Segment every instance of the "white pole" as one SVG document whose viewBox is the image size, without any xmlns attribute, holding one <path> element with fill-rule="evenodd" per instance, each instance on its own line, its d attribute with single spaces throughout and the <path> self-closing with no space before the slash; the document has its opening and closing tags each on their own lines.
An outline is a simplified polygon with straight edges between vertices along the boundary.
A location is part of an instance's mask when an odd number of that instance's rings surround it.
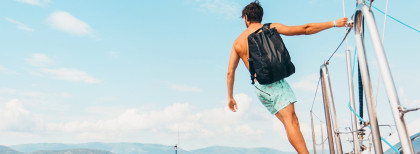
<svg viewBox="0 0 420 154">
<path fill-rule="evenodd" d="M 316 154 L 316 141 L 314 128 L 313 115 L 312 111 L 310 112 L 311 122 L 311 126 L 312 134 L 313 146 L 314 154 Z"/>
<path fill-rule="evenodd" d="M 404 153 L 414 153 L 413 147 L 407 130 L 404 118 L 402 114 L 399 109 L 401 107 L 398 96 L 392 76 L 385 53 L 383 46 L 380 39 L 376 24 L 373 17 L 371 10 L 367 6 L 363 5 L 362 8 L 362 12 L 366 19 L 371 38 L 373 45 L 381 74 L 382 74 L 383 80 L 391 107 L 400 140 L 402 149 Z"/>
<path fill-rule="evenodd" d="M 362 32 L 362 14 L 360 10 L 360 7 L 364 5 L 359 3 L 358 8 L 359 10 L 356 11 L 355 18 L 356 18 L 355 25 L 355 36 L 358 54 L 359 63 L 363 86 L 366 97 L 366 102 L 368 110 L 369 120 L 371 128 L 372 134 L 372 138 L 374 143 L 375 153 L 377 154 L 381 154 L 383 153 L 381 140 L 380 139 L 380 133 L 378 125 L 377 118 L 376 109 L 373 104 L 375 102 L 373 96 L 372 89 L 367 62 L 367 59 L 365 53 L 364 46 L 361 34 Z"/>
<path fill-rule="evenodd" d="M 352 79 L 351 58 L 350 51 L 348 50 L 346 50 L 347 71 L 348 80 L 349 92 L 350 104 L 351 108 L 355 109 L 354 93 L 353 78 Z M 360 148 L 356 130 L 358 130 L 357 125 L 357 121 L 356 116 L 355 114 L 351 112 L 352 131 L 353 137 L 354 152 L 355 154 L 359 154 L 360 152 L 359 148 Z M 354 56 L 356 56 L 355 54 Z"/>
<path fill-rule="evenodd" d="M 322 121 L 320 127 L 321 125 L 321 137 L 322 143 L 321 141 L 322 145 L 322 153 L 325 154 L 324 145 L 324 141 L 323 132 Z"/>
</svg>

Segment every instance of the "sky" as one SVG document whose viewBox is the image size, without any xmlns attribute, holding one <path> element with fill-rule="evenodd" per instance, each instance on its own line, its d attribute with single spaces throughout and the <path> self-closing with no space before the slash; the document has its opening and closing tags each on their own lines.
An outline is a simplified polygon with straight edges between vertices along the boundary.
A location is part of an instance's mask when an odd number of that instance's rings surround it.
<svg viewBox="0 0 420 154">
<path fill-rule="evenodd" d="M 240 16 L 242 8 L 252 1 L 217 0 L 141 1 L 127 0 L 123 1 L 81 0 L 66 1 L 46 0 L 5 0 L 0 2 L 0 119 L 0 145 L 11 145 L 33 143 L 135 142 L 174 145 L 179 142 L 181 148 L 188 150 L 217 145 L 239 147 L 266 147 L 286 151 L 294 151 L 289 143 L 282 124 L 263 107 L 256 97 L 255 90 L 250 83 L 249 74 L 243 64 L 239 64 L 236 74 L 234 93 L 240 110 L 235 114 L 227 110 L 226 72 L 233 40 L 246 28 Z M 309 114 L 317 85 L 320 67 L 338 45 L 345 33 L 344 28 L 333 28 L 313 35 L 303 36 L 282 36 L 296 67 L 296 73 L 287 79 L 298 99 L 295 107 L 308 148 L 312 149 L 310 118 Z M 419 58 L 420 34 L 388 18 L 383 36 L 384 16 L 374 10 L 379 32 L 384 39 L 384 46 L 402 106 L 410 107 L 420 107 L 420 98 L 417 88 L 420 84 Z M 287 25 L 298 25 L 314 22 L 331 21 L 343 17 L 343 2 L 336 0 L 307 0 L 289 1 L 261 0 L 264 11 L 263 23 L 278 22 Z M 348 91 L 344 44 L 330 62 L 329 70 L 340 130 L 350 126 L 350 113 L 347 107 Z M 394 124 L 384 86 L 378 75 L 378 70 L 369 35 L 366 31 L 366 49 L 373 89 L 377 99 L 378 120 L 380 124 Z M 389 1 L 388 14 L 420 30 L 419 10 L 420 0 L 408 0 L 403 3 Z M 316 96 L 313 111 L 320 119 L 324 116 L 320 91 Z M 346 0 L 345 5 L 345 16 L 350 17 L 355 9 L 355 1 Z M 342 136 L 344 151 L 351 151 L 350 136 Z M 419 111 L 405 115 L 408 124 L 420 116 Z M 355 47 L 353 31 L 348 38 L 348 48 L 353 53 Z M 384 127 L 380 130 L 384 138 L 397 130 Z M 374 1 L 373 5 L 384 11 L 386 1 Z M 315 120 L 317 142 L 320 143 L 320 122 Z M 354 78 L 355 87 L 358 81 Z"/>
</svg>

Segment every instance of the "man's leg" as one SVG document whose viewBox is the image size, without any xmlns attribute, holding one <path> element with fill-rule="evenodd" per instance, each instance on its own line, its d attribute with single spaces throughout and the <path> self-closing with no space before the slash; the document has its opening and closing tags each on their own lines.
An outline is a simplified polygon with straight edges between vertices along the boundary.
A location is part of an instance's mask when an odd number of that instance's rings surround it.
<svg viewBox="0 0 420 154">
<path fill-rule="evenodd" d="M 294 104 L 292 103 L 278 112 L 277 114 L 276 112 L 276 116 L 283 124 L 287 133 L 288 139 L 289 141 L 299 154 L 309 154 L 307 147 L 300 129 L 299 122 L 297 117 L 295 113 Z"/>
</svg>

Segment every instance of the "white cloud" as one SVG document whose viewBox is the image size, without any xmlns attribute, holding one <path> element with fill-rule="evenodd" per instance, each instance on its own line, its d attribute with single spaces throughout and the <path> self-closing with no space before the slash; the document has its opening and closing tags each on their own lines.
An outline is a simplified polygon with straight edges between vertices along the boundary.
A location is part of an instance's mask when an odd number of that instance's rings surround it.
<svg viewBox="0 0 420 154">
<path fill-rule="evenodd" d="M 335 57 L 341 58 L 345 58 L 345 54 L 346 56 L 345 52 L 337 52 L 335 55 Z"/>
<path fill-rule="evenodd" d="M 248 136 L 258 136 L 262 134 L 263 132 L 260 130 L 255 130 L 251 128 L 248 124 L 245 124 L 237 126 L 236 125 L 235 132 L 237 132 L 243 135 Z"/>
<path fill-rule="evenodd" d="M 48 66 L 54 64 L 54 60 L 53 60 L 48 56 L 44 54 L 36 53 L 34 54 L 32 54 L 31 57 L 27 58 L 26 61 L 30 64 L 34 66 Z"/>
<path fill-rule="evenodd" d="M 70 93 L 64 92 L 62 93 L 61 93 L 58 95 L 64 98 L 72 98 L 72 95 Z"/>
<path fill-rule="evenodd" d="M 345 60 L 346 56 L 346 51 L 344 50 L 338 50 L 334 55 L 334 57 L 340 58 L 344 58 Z M 348 48 L 344 47 L 345 48 L 348 49 L 350 52 L 350 58 L 352 61 L 353 64 L 353 60 L 352 56 L 354 56 L 354 47 L 350 46 L 346 47 Z M 344 46 L 344 44 L 342 45 Z"/>
<path fill-rule="evenodd" d="M 234 96 L 237 103 L 238 108 L 237 112 L 231 112 L 229 108 L 228 110 L 227 104 L 225 107 L 221 108 L 210 109 L 199 113 L 202 120 L 209 124 L 216 125 L 221 125 L 232 124 L 236 123 L 237 120 L 244 116 L 248 111 L 250 104 L 252 100 L 248 95 L 244 94 L 238 94 Z M 227 101 L 228 100 L 224 101 L 227 102 Z"/>
<path fill-rule="evenodd" d="M 414 100 L 405 100 L 407 104 L 411 107 L 419 107 L 420 105 L 420 99 L 416 99 Z"/>
<path fill-rule="evenodd" d="M 6 74 L 20 75 L 19 74 L 21 73 L 14 72 L 12 71 L 8 68 L 1 65 L 0 66 L 0 72 L 2 72 Z"/>
<path fill-rule="evenodd" d="M 5 20 L 7 20 L 7 21 L 16 25 L 18 29 L 29 32 L 33 32 L 33 29 L 29 27 L 29 26 L 25 24 L 10 18 L 7 18 L 6 16 Z"/>
<path fill-rule="evenodd" d="M 141 113 L 136 109 L 128 109 L 119 115 L 113 118 L 107 119 L 103 119 L 95 121 L 74 121 L 62 123 L 51 123 L 47 125 L 47 130 L 51 131 L 68 132 L 89 132 L 93 133 L 98 132 L 108 132 L 119 131 L 123 133 L 128 133 L 134 131 L 152 130 L 165 131 L 169 131 L 176 132 L 178 128 L 179 128 L 181 132 L 195 132 L 200 131 L 205 128 L 203 128 L 200 123 L 197 122 L 199 117 L 197 114 L 193 114 L 189 104 L 183 103 L 185 104 L 175 104 L 167 107 L 162 110 Z M 179 124 L 180 127 L 175 127 Z"/>
<path fill-rule="evenodd" d="M 75 121 L 63 123 L 51 124 L 48 127 L 49 130 L 72 132 L 99 131 L 124 131 L 149 129 L 154 128 L 158 128 L 162 126 L 162 124 L 168 124 L 175 121 L 179 122 L 183 120 L 183 121 L 187 121 L 195 119 L 195 115 L 191 115 L 191 109 L 189 105 L 185 103 L 183 104 L 175 104 L 167 107 L 160 111 L 154 111 L 139 113 L 137 109 L 127 109 L 121 114 L 116 117 L 109 119 L 105 119 L 94 121 Z"/>
<path fill-rule="evenodd" d="M 127 139 L 132 141 L 136 141 L 140 138 L 148 137 L 155 138 L 155 142 L 160 143 L 168 141 L 159 141 L 160 138 L 172 139 L 178 130 L 183 141 L 206 140 L 205 142 L 198 144 L 209 145 L 219 144 L 220 139 L 232 146 L 239 144 L 234 143 L 230 143 L 230 140 L 237 141 L 257 140 L 266 133 L 263 127 L 254 124 L 247 120 L 247 115 L 252 98 L 244 94 L 237 94 L 235 97 L 239 106 L 239 112 L 231 112 L 225 104 L 218 108 L 207 109 L 198 111 L 194 107 L 187 103 L 179 103 L 167 106 L 165 108 L 153 110 L 139 110 L 135 108 L 127 108 L 123 109 L 95 108 L 95 113 L 99 114 L 99 118 L 85 117 L 82 119 L 76 119 L 68 121 L 63 121 L 59 118 L 52 121 L 44 121 L 40 115 L 32 113 L 30 110 L 25 109 L 18 99 L 11 101 L 5 106 L 0 106 L 0 133 L 7 132 L 27 132 L 27 135 L 35 135 L 42 136 L 43 140 L 50 140 L 58 137 L 60 141 L 66 142 L 70 140 L 62 136 L 72 136 L 71 140 L 75 140 L 79 142 L 94 141 L 121 141 Z M 100 112 L 103 110 L 107 112 Z M 47 115 L 49 113 L 42 113 Z M 261 114 L 267 114 L 266 112 Z"/>
<path fill-rule="evenodd" d="M 109 57 L 114 58 L 118 58 L 120 56 L 121 52 L 113 51 L 112 51 L 108 53 L 109 55 Z"/>
<path fill-rule="evenodd" d="M 310 137 L 312 134 L 311 125 L 307 123 L 305 123 L 301 121 L 300 122 L 300 127 L 302 134 L 306 140 L 311 140 L 311 139 L 307 137 Z M 314 128 L 316 128 L 315 126 Z"/>
<path fill-rule="evenodd" d="M 171 85 L 171 88 L 178 91 L 189 92 L 202 92 L 202 89 L 197 87 L 187 85 L 177 84 L 173 84 L 175 85 Z"/>
<path fill-rule="evenodd" d="M 0 88 L 0 93 L 5 94 L 16 94 L 17 92 L 17 90 L 9 88 L 1 87 Z"/>
<path fill-rule="evenodd" d="M 51 1 L 49 0 L 15 0 L 15 1 L 28 4 L 32 5 L 43 6 L 41 7 L 47 6 L 45 5 Z"/>
<path fill-rule="evenodd" d="M 0 65 L 0 71 L 7 71 L 9 70 L 5 67 Z"/>
<path fill-rule="evenodd" d="M 404 88 L 399 88 L 398 92 L 400 100 L 402 101 L 403 105 L 407 105 L 407 107 L 420 107 L 420 99 L 410 99 L 406 96 Z"/>
<path fill-rule="evenodd" d="M 59 123 L 51 123 L 47 124 L 46 129 L 49 131 L 76 133 L 90 133 L 89 137 L 96 136 L 95 133 L 107 134 L 107 132 L 122 132 L 118 135 L 126 135 L 132 132 L 176 133 L 178 130 L 182 134 L 184 138 L 210 137 L 216 135 L 234 135 L 238 136 L 249 135 L 253 135 L 257 136 L 262 134 L 263 132 L 248 125 L 241 123 L 239 119 L 244 117 L 244 113 L 247 111 L 249 104 L 252 100 L 250 97 L 244 94 L 237 94 L 235 97 L 240 108 L 239 112 L 233 113 L 226 106 L 219 108 L 212 109 L 201 111 L 194 111 L 192 107 L 187 103 L 175 104 L 168 106 L 161 110 L 157 110 L 145 112 L 140 112 L 136 109 L 127 109 L 120 114 L 114 117 L 106 119 L 102 119 L 94 121 L 74 121 Z"/>
<path fill-rule="evenodd" d="M 275 117 L 273 117 L 271 122 L 272 124 L 272 128 L 275 132 L 279 133 L 282 138 L 282 139 L 287 140 L 288 138 L 286 131 L 283 124 L 280 120 Z M 299 120 L 300 129 L 303 136 L 306 140 L 312 140 L 311 138 L 307 138 L 312 136 L 312 132 L 310 124 L 305 123 L 301 120 Z M 314 128 L 316 129 L 320 127 L 319 125 L 315 125 Z M 316 132 L 318 134 L 317 132 L 321 132 L 317 130 L 315 130 Z"/>
<path fill-rule="evenodd" d="M 273 117 L 271 121 L 272 125 L 272 129 L 276 132 L 279 133 L 282 138 L 286 140 L 287 138 L 288 140 L 287 135 L 287 134 L 283 125 L 281 121 L 275 117 Z"/>
<path fill-rule="evenodd" d="M 27 111 L 23 106 L 21 102 L 17 99 L 13 99 L 2 106 L 0 108 L 0 121 L 2 121 L 0 124 L 0 130 L 13 131 L 31 131 L 37 129 L 41 129 L 43 123 L 41 119 Z"/>
<path fill-rule="evenodd" d="M 315 74 L 312 74 L 305 77 L 299 81 L 297 82 L 291 83 L 291 86 L 294 88 L 306 91 L 315 92 L 319 78 L 319 75 Z"/>
<path fill-rule="evenodd" d="M 63 32 L 79 36 L 93 36 L 93 30 L 90 26 L 90 25 L 83 21 L 73 16 L 69 13 L 64 11 L 57 11 L 51 14 L 50 14 L 48 18 L 47 19 L 47 23 L 54 28 Z"/>
<path fill-rule="evenodd" d="M 104 96 L 97 98 L 95 102 L 101 103 L 108 102 L 116 102 L 121 101 L 117 98 L 119 97 L 111 96 Z"/>
<path fill-rule="evenodd" d="M 229 19 L 238 18 L 240 17 L 240 5 L 237 3 L 232 1 L 224 0 L 198 0 L 194 1 L 199 5 L 201 11 L 208 13 L 222 15 Z"/>
<path fill-rule="evenodd" d="M 54 64 L 54 60 L 44 54 L 36 53 L 31 55 L 31 57 L 27 58 L 26 61 L 30 64 L 34 66 L 40 67 L 40 70 L 32 73 L 33 74 L 37 76 L 43 76 L 44 74 L 49 75 L 53 78 L 59 80 L 64 80 L 78 82 L 92 83 L 96 83 L 100 82 L 99 80 L 93 77 L 87 73 L 83 71 L 77 69 L 69 68 L 45 68 Z"/>
<path fill-rule="evenodd" d="M 78 82 L 92 83 L 96 83 L 100 82 L 99 80 L 93 77 L 87 73 L 77 69 L 66 68 L 52 69 L 45 68 L 41 68 L 41 72 L 46 73 L 52 76 L 54 79 L 71 81 Z"/>
</svg>

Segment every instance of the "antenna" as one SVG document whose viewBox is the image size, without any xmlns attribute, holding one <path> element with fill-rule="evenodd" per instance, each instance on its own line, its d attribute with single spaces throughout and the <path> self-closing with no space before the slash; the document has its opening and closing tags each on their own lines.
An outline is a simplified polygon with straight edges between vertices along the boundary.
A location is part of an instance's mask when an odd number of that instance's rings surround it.
<svg viewBox="0 0 420 154">
<path fill-rule="evenodd" d="M 179 133 L 179 126 L 178 128 L 178 146 L 180 142 Z"/>
<path fill-rule="evenodd" d="M 180 142 L 179 135 L 179 128 L 178 126 L 178 131 L 177 135 L 178 139 L 177 144 L 176 143 L 174 147 L 175 153 L 176 154 L 178 154 L 179 140 Z"/>
</svg>

